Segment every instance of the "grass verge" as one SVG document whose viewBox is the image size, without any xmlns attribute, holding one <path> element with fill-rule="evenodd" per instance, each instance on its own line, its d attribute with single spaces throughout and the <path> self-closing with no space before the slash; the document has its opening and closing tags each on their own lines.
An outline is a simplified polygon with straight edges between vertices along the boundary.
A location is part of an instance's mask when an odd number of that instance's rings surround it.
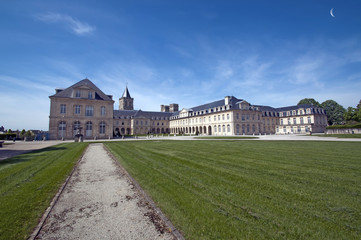
<svg viewBox="0 0 361 240">
<path fill-rule="evenodd" d="M 230 140 L 241 139 L 258 139 L 258 137 L 248 136 L 202 136 L 200 137 L 194 137 L 197 139 L 213 139 L 217 140 L 221 139 L 225 140 L 232 139 Z"/>
<path fill-rule="evenodd" d="M 187 239 L 359 239 L 361 232 L 361 187 L 361 163 L 360 158 L 361 152 L 360 143 L 350 142 L 260 141 L 162 141 L 157 142 L 147 141 L 115 142 L 105 144 L 127 170 L 138 182 Z"/>
<path fill-rule="evenodd" d="M 61 144 L 14 157 L 6 160 L 0 161 L 0 239 L 27 239 L 36 225 L 58 190 L 72 170 L 75 164 L 84 151 L 87 145 L 86 143 L 72 143 L 68 144 Z"/>
<path fill-rule="evenodd" d="M 344 138 L 361 138 L 361 134 L 326 134 L 322 135 L 317 135 L 315 136 L 324 137 L 329 137 Z"/>
</svg>

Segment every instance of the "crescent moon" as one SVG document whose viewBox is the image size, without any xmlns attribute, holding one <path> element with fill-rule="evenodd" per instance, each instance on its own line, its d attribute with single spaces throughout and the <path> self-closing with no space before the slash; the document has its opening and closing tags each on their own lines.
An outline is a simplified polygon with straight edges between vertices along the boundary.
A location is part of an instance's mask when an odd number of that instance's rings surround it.
<svg viewBox="0 0 361 240">
<path fill-rule="evenodd" d="M 335 14 L 334 16 L 333 9 L 334 9 L 333 7 L 330 11 L 330 15 L 335 18 Z"/>
</svg>

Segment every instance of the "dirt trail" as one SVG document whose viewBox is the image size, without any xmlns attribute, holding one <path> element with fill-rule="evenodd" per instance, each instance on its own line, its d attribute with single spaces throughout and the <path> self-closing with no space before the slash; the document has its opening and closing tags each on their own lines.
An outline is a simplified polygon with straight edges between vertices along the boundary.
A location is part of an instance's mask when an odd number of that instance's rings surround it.
<svg viewBox="0 0 361 240">
<path fill-rule="evenodd" d="M 154 212 L 142 199 L 135 190 L 133 186 L 119 167 L 111 158 L 106 151 L 101 143 L 90 144 L 74 173 L 51 211 L 40 232 L 36 239 L 144 239 L 173 239 L 173 235 L 166 231 L 164 225 L 160 222 L 154 221 Z"/>
</svg>

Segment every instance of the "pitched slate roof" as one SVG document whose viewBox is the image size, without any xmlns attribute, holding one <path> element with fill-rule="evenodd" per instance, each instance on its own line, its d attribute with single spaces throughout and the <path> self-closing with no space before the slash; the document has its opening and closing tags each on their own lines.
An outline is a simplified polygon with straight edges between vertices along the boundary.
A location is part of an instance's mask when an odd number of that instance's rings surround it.
<svg viewBox="0 0 361 240">
<path fill-rule="evenodd" d="M 317 106 L 314 106 L 310 104 L 300 104 L 302 105 L 297 105 L 285 107 L 277 108 L 275 109 L 280 112 L 285 111 L 296 110 L 300 108 L 309 108 L 314 109 L 312 108 L 317 108 Z"/>
<path fill-rule="evenodd" d="M 253 106 L 258 108 L 260 111 L 268 111 L 273 112 L 277 112 L 279 111 L 275 108 L 269 106 L 257 105 L 253 105 Z"/>
<path fill-rule="evenodd" d="M 76 88 L 83 86 L 85 86 L 95 91 L 95 98 L 96 100 L 113 101 L 111 97 L 105 94 L 93 83 L 88 79 L 84 79 L 67 88 L 49 97 L 71 98 L 73 97 L 73 90 Z"/>
<path fill-rule="evenodd" d="M 173 115 L 173 113 L 171 112 L 156 112 L 137 110 L 114 110 L 113 113 L 114 118 L 122 118 L 127 117 L 136 118 L 140 118 L 145 117 L 143 118 L 160 117 L 169 117 Z"/>
<path fill-rule="evenodd" d="M 203 110 L 212 109 L 210 108 L 220 107 L 225 105 L 225 100 L 223 99 L 221 100 L 220 100 L 205 104 L 197 106 L 190 108 L 191 109 L 195 112 Z M 237 99 L 236 97 L 232 96 L 231 95 L 229 104 L 233 106 L 235 106 L 237 102 L 239 102 L 243 100 L 241 99 Z"/>
</svg>

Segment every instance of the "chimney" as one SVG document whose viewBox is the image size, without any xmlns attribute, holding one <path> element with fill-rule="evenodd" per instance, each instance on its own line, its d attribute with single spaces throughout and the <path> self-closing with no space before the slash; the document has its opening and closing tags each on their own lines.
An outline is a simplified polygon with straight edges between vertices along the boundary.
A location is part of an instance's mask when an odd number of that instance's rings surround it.
<svg viewBox="0 0 361 240">
<path fill-rule="evenodd" d="M 161 112 L 169 112 L 169 106 L 167 105 L 161 105 Z"/>
<path fill-rule="evenodd" d="M 56 88 L 55 90 L 57 95 L 58 92 L 59 93 L 65 89 L 62 88 Z"/>
<path fill-rule="evenodd" d="M 169 109 L 170 112 L 175 112 L 179 111 L 179 105 L 174 103 L 172 104 L 170 104 Z"/>
<path fill-rule="evenodd" d="M 229 105 L 230 103 L 231 96 L 230 98 L 230 96 L 226 96 L 225 99 L 225 105 Z"/>
</svg>

